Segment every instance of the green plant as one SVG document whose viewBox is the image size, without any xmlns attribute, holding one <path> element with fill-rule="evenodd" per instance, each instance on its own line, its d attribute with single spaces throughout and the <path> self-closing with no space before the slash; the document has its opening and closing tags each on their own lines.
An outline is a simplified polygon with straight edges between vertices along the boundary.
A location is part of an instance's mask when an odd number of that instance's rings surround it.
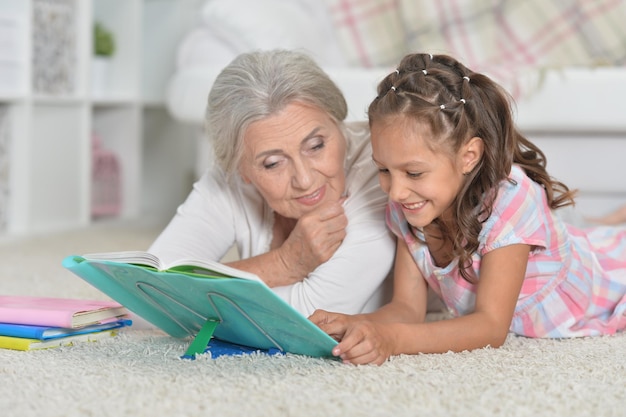
<svg viewBox="0 0 626 417">
<path fill-rule="evenodd" d="M 112 56 L 115 51 L 115 41 L 113 35 L 113 33 L 100 23 L 96 22 L 94 26 L 94 32 L 93 36 L 94 42 L 94 54 L 97 56 L 104 56 L 108 57 Z"/>
</svg>

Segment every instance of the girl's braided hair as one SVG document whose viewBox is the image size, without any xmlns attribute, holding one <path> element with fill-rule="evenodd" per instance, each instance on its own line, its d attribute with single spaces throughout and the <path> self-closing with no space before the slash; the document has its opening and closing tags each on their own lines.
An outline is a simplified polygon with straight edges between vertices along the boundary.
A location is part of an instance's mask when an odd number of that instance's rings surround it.
<svg viewBox="0 0 626 417">
<path fill-rule="evenodd" d="M 481 137 L 484 149 L 481 161 L 465 178 L 465 182 L 454 203 L 456 224 L 449 228 L 440 221 L 436 221 L 442 238 L 453 243 L 454 255 L 459 257 L 459 265 L 462 276 L 469 281 L 475 280 L 470 275 L 471 257 L 478 247 L 478 237 L 484 222 L 490 217 L 500 181 L 507 180 L 513 163 L 520 165 L 529 177 L 544 188 L 549 206 L 553 209 L 574 203 L 574 193 L 564 184 L 553 179 L 546 171 L 546 158 L 543 152 L 519 132 L 514 124 L 510 96 L 502 87 L 485 75 L 470 70 L 452 57 L 445 55 L 411 54 L 404 57 L 397 69 L 382 80 L 378 86 L 378 95 L 369 106 L 368 113 L 370 126 L 380 120 L 388 117 L 400 115 L 429 127 L 433 143 L 428 144 L 434 149 L 444 149 L 454 155 L 466 141 L 473 137 Z"/>
</svg>

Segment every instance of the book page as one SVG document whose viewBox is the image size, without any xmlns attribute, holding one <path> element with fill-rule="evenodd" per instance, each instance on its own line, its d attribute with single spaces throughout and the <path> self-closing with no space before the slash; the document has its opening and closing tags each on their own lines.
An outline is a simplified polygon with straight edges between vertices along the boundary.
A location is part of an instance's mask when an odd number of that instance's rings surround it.
<svg viewBox="0 0 626 417">
<path fill-rule="evenodd" d="M 191 259 L 181 259 L 166 265 L 161 262 L 156 256 L 150 253 L 142 251 L 123 251 L 119 252 L 110 252 L 85 254 L 82 257 L 88 260 L 105 260 L 124 263 L 149 266 L 161 271 L 165 271 L 179 267 L 195 267 L 202 269 L 197 271 L 185 269 L 186 272 L 192 272 L 201 275 L 207 275 L 201 270 L 207 270 L 213 272 L 220 276 L 247 279 L 255 281 L 263 282 L 258 276 L 252 273 L 233 268 L 215 261 Z"/>
<path fill-rule="evenodd" d="M 142 251 L 121 251 L 119 252 L 114 252 L 92 253 L 82 255 L 82 257 L 88 260 L 104 260 L 149 266 L 159 270 L 164 269 L 160 261 L 155 255 Z"/>
</svg>

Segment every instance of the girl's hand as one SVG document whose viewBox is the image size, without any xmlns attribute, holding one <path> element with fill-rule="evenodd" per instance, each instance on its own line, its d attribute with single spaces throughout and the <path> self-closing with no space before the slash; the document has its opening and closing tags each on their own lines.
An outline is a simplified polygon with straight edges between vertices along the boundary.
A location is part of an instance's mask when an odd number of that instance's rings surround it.
<svg viewBox="0 0 626 417">
<path fill-rule="evenodd" d="M 354 320 L 355 316 L 338 313 L 334 313 L 318 309 L 308 318 L 322 330 L 336 340 L 341 341 L 350 322 Z"/>
<path fill-rule="evenodd" d="M 390 338 L 393 334 L 385 334 L 385 324 L 376 323 L 366 319 L 360 315 L 348 315 L 328 312 L 323 310 L 317 310 L 308 318 L 315 324 L 340 343 L 333 350 L 333 355 L 338 356 L 346 363 L 359 364 L 375 363 L 379 365 L 386 361 L 391 354 Z"/>
<path fill-rule="evenodd" d="M 341 341 L 333 350 L 333 354 L 340 357 L 344 363 L 348 363 L 357 365 L 366 364 L 371 364 L 382 365 L 393 353 L 393 340 L 394 336 L 393 332 L 389 332 L 389 324 L 374 322 L 367 320 L 359 320 L 351 323 L 347 328 Z"/>
</svg>

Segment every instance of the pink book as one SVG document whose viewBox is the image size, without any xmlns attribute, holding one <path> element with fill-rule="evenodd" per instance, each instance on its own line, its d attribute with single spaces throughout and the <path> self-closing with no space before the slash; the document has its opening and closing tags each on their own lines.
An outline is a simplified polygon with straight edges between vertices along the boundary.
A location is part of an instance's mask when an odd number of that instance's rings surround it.
<svg viewBox="0 0 626 417">
<path fill-rule="evenodd" d="M 107 301 L 72 299 L 44 297 L 20 296 L 0 296 L 0 322 L 5 323 L 74 328 L 118 320 L 127 316 L 128 310 L 117 302 Z"/>
</svg>

